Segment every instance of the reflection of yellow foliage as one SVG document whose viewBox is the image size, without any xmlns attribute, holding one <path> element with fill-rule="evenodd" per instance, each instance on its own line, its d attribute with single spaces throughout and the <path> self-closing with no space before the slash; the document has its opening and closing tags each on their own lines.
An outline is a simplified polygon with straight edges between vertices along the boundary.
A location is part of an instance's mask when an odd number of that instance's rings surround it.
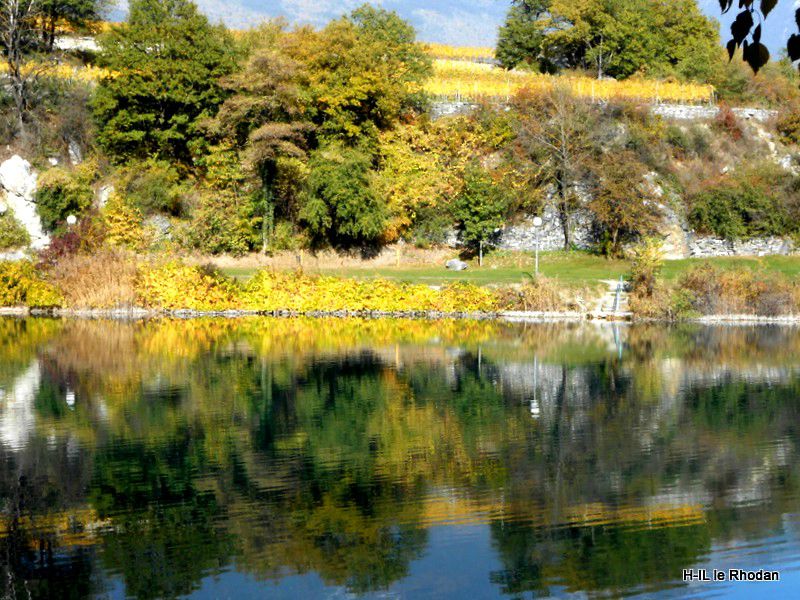
<svg viewBox="0 0 800 600">
<path fill-rule="evenodd" d="M 571 507 L 566 510 L 564 516 L 565 522 L 576 525 L 584 526 L 589 525 L 595 526 L 613 524 L 632 524 L 649 527 L 668 527 L 699 524 L 705 522 L 705 514 L 702 507 L 697 505 L 666 505 L 646 506 L 610 507 L 603 504 L 596 503 Z"/>
<path fill-rule="evenodd" d="M 86 508 L 73 510 L 51 514 L 47 513 L 33 516 L 27 515 L 21 516 L 13 528 L 17 530 L 42 532 L 57 538 L 59 545 L 64 547 L 89 546 L 97 543 L 97 531 L 110 525 L 110 520 L 101 520 L 95 510 Z M 6 518 L 0 518 L 0 539 L 7 537 L 12 533 L 12 526 Z M 41 540 L 37 538 L 31 538 L 29 542 L 31 550 L 40 550 L 39 544 Z"/>
</svg>

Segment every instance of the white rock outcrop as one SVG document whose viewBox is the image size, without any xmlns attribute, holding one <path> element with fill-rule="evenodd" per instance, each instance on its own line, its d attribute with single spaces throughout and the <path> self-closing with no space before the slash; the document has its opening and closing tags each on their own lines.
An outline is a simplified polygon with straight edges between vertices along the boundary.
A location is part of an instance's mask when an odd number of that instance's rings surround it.
<svg viewBox="0 0 800 600">
<path fill-rule="evenodd" d="M 3 191 L 4 201 L 13 210 L 15 218 L 25 227 L 31 239 L 31 248 L 35 250 L 47 247 L 50 242 L 50 238 L 44 231 L 34 200 L 34 195 L 37 184 L 37 174 L 31 167 L 30 163 L 18 155 L 15 155 L 0 164 L 0 187 Z"/>
<path fill-rule="evenodd" d="M 55 47 L 60 50 L 73 51 L 96 52 L 100 50 L 100 47 L 95 38 L 91 37 L 58 36 L 55 40 Z"/>
</svg>

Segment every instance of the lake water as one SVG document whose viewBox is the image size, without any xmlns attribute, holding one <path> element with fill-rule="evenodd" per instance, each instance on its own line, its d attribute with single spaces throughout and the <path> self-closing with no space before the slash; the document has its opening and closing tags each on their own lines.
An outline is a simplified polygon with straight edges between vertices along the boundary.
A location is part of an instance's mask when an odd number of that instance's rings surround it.
<svg viewBox="0 0 800 600">
<path fill-rule="evenodd" d="M 0 318 L 0 587 L 7 598 L 135 597 L 260 598 L 499 598 L 623 596 L 779 598 L 800 596 L 800 329 L 771 327 L 540 325 L 462 322 L 261 319 L 128 322 Z M 779 571 L 780 582 L 683 581 L 684 569 L 719 570 Z"/>
</svg>

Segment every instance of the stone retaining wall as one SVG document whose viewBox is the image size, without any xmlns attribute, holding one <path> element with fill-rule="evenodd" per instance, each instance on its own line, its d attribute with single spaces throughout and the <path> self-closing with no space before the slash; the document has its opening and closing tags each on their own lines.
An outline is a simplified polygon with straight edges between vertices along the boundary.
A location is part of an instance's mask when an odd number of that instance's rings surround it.
<svg viewBox="0 0 800 600">
<path fill-rule="evenodd" d="M 688 238 L 689 257 L 743 256 L 787 255 L 792 253 L 794 249 L 793 244 L 790 240 L 778 237 L 755 238 L 747 240 L 727 240 L 720 238 L 701 236 L 690 234 Z"/>
<path fill-rule="evenodd" d="M 653 114 L 659 115 L 666 119 L 677 120 L 709 120 L 715 118 L 720 111 L 720 107 L 711 105 L 665 104 L 651 104 L 651 110 Z M 478 107 L 477 103 L 466 101 L 436 101 L 431 103 L 430 114 L 433 119 L 470 113 Z M 739 119 L 766 122 L 777 116 L 777 111 L 757 108 L 732 108 L 733 112 Z"/>
<path fill-rule="evenodd" d="M 664 241 L 665 256 L 669 259 L 696 257 L 789 255 L 795 252 L 796 248 L 791 240 L 779 237 L 754 238 L 745 240 L 729 240 L 708 236 L 700 236 L 690 230 L 683 220 L 671 211 L 667 211 L 666 219 L 668 231 Z M 533 251 L 536 247 L 536 229 L 532 223 L 532 219 L 528 219 L 507 225 L 499 235 L 496 247 L 500 249 L 518 251 Z M 539 249 L 545 251 L 564 249 L 564 238 L 562 222 L 554 205 L 548 205 L 542 213 L 543 224 L 539 232 Z M 572 228 L 573 247 L 580 249 L 590 249 L 596 246 L 598 241 L 591 214 L 586 210 L 577 212 L 573 217 Z M 672 223 L 678 219 L 681 223 Z"/>
<path fill-rule="evenodd" d="M 664 104 L 655 104 L 651 108 L 653 114 L 659 115 L 667 119 L 678 120 L 706 120 L 715 118 L 719 113 L 720 107 L 716 106 L 704 105 Z M 760 122 L 764 122 L 768 121 L 777 115 L 778 111 L 754 108 L 733 108 L 732 111 L 738 118 L 746 120 L 755 120 Z"/>
<path fill-rule="evenodd" d="M 501 233 L 497 247 L 506 250 L 534 250 L 536 246 L 536 239 L 537 233 L 531 218 L 524 221 L 506 226 Z M 562 221 L 554 205 L 548 205 L 542 214 L 543 224 L 538 233 L 540 250 L 559 250 L 564 249 L 564 233 Z M 572 218 L 572 238 L 573 246 L 579 249 L 591 249 L 596 243 L 591 214 L 587 211 L 578 211 Z"/>
</svg>

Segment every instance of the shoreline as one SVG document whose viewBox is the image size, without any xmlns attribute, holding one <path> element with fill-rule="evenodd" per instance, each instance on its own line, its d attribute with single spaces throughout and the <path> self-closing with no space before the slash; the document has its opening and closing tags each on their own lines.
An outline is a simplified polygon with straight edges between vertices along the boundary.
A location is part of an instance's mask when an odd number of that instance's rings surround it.
<svg viewBox="0 0 800 600">
<path fill-rule="evenodd" d="M 657 323 L 666 324 L 681 323 L 745 325 L 752 324 L 800 326 L 800 315 L 763 316 L 746 314 L 706 315 L 678 320 L 656 319 L 637 319 L 630 312 L 609 313 L 566 311 L 560 312 L 513 311 L 485 312 L 387 311 L 291 311 L 287 310 L 271 311 L 242 310 L 206 311 L 186 309 L 170 310 L 136 307 L 121 309 L 85 309 L 10 307 L 0 307 L 0 317 L 20 317 L 137 320 L 164 318 L 189 319 L 212 318 L 234 319 L 248 317 L 301 318 L 415 319 L 420 320 L 489 320 L 520 323 L 587 322 L 628 323 Z"/>
</svg>

